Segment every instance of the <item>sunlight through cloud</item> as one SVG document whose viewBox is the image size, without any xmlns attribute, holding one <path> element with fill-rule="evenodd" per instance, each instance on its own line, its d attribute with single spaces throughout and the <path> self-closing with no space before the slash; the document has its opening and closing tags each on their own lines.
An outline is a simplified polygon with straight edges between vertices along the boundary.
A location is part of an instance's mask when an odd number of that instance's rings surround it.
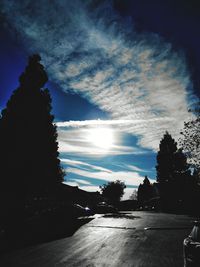
<svg viewBox="0 0 200 267">
<path fill-rule="evenodd" d="M 112 129 L 108 128 L 90 128 L 92 129 L 88 129 L 88 134 L 86 134 L 86 139 L 89 143 L 90 141 L 92 145 L 102 148 L 106 150 L 108 150 L 113 146 L 114 140 L 114 134 Z"/>
</svg>

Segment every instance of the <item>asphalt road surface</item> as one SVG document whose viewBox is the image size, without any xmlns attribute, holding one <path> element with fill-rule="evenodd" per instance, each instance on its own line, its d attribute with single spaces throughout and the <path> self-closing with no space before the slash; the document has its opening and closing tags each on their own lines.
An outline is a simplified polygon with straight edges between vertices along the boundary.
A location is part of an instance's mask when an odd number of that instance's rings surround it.
<svg viewBox="0 0 200 267">
<path fill-rule="evenodd" d="M 192 227 L 193 218 L 183 215 L 176 215 L 159 213 L 145 212 L 124 212 L 117 216 L 109 214 L 105 215 L 95 215 L 93 220 L 88 223 L 81 226 L 72 236 L 33 246 L 5 253 L 0 256 L 0 267 L 16 267 L 20 266 L 35 267 L 69 267 L 73 266 L 86 267 L 102 266 L 133 267 L 183 267 L 183 251 L 182 247 L 183 239 L 189 234 Z"/>
</svg>

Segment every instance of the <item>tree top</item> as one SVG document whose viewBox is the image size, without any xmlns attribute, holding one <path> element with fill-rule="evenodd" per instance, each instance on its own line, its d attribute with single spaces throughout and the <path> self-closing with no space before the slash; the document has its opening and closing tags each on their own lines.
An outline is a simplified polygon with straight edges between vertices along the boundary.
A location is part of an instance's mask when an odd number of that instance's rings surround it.
<svg viewBox="0 0 200 267">
<path fill-rule="evenodd" d="M 42 64 L 40 64 L 41 58 L 38 54 L 35 54 L 31 56 L 30 55 L 28 65 L 25 70 L 22 74 L 19 79 L 20 85 L 21 87 L 36 88 L 40 88 L 44 86 L 44 85 L 48 80 L 47 74 L 46 73 Z"/>
</svg>

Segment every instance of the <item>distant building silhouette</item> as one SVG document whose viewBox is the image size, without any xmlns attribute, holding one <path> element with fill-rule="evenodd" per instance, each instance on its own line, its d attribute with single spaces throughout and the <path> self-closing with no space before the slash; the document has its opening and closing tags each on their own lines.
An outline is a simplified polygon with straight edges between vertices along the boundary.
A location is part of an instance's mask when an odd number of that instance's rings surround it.
<svg viewBox="0 0 200 267">
<path fill-rule="evenodd" d="M 59 194 L 59 199 L 63 200 L 68 203 L 77 203 L 83 206 L 88 206 L 92 207 L 96 205 L 98 203 L 103 201 L 103 198 L 98 191 L 96 192 L 89 192 L 81 189 L 76 186 L 71 186 L 63 183 L 63 184 L 60 185 Z"/>
</svg>

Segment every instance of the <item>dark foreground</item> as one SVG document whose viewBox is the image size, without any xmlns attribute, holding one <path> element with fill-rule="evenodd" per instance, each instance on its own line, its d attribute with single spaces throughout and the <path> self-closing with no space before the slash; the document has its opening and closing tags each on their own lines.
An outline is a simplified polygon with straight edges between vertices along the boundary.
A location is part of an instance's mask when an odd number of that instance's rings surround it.
<svg viewBox="0 0 200 267">
<path fill-rule="evenodd" d="M 64 267 L 78 266 L 83 267 L 101 266 L 136 267 L 183 267 L 183 257 L 182 246 L 183 240 L 189 233 L 192 226 L 193 218 L 183 215 L 175 215 L 158 213 L 144 212 L 129 212 L 122 213 L 118 216 L 109 215 L 95 215 L 95 218 L 88 223 L 80 227 L 72 236 L 58 239 L 53 241 L 5 253 L 0 256 L 0 266 L 16 267 L 20 266 L 35 267 L 51 267 L 55 266 Z"/>
</svg>

